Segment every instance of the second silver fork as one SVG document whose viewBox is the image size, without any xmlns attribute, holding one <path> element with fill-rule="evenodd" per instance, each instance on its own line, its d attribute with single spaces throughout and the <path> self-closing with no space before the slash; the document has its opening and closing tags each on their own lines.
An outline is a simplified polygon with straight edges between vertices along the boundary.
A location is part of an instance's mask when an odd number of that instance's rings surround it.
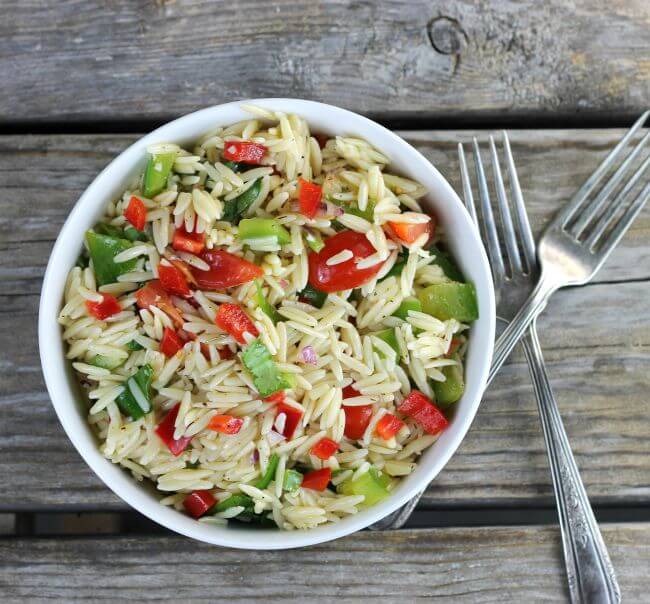
<svg viewBox="0 0 650 604">
<path fill-rule="evenodd" d="M 522 339 L 538 404 L 556 499 L 570 594 L 572 602 L 597 603 L 620 602 L 620 592 L 610 560 L 577 468 L 545 367 L 541 347 L 537 336 L 536 321 L 533 321 Z M 475 162 L 480 202 L 480 216 L 476 211 L 463 147 L 459 144 L 459 157 L 465 202 L 475 224 L 483 226 L 483 237 L 491 263 L 497 299 L 497 317 L 507 323 L 514 317 L 537 283 L 539 272 L 534 241 L 528 220 L 508 138 L 504 131 L 503 136 L 505 160 L 509 176 L 514 220 L 509 206 L 494 139 L 490 137 L 490 150 L 504 249 L 501 245 L 489 195 L 487 182 L 477 141 L 473 140 L 473 153 Z"/>
</svg>

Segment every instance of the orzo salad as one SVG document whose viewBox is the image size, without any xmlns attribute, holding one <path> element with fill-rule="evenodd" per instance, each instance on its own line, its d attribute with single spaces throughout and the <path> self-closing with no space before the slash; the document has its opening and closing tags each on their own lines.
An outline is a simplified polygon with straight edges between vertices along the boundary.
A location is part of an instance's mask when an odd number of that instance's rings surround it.
<svg viewBox="0 0 650 604">
<path fill-rule="evenodd" d="M 148 148 L 146 169 L 121 197 L 109 204 L 101 221 L 85 233 L 83 253 L 68 276 L 60 319 L 68 354 L 88 401 L 88 420 L 97 435 L 103 456 L 156 487 L 162 502 L 203 522 L 221 524 L 238 520 L 300 530 L 339 520 L 387 498 L 401 479 L 413 471 L 419 457 L 447 427 L 449 410 L 465 390 L 463 362 L 469 324 L 478 318 L 476 295 L 446 251 L 443 234 L 434 217 L 423 213 L 419 201 L 427 193 L 421 184 L 390 172 L 389 159 L 360 138 L 312 133 L 303 118 L 247 106 L 251 119 L 210 131 L 191 148 L 161 143 Z"/>
</svg>

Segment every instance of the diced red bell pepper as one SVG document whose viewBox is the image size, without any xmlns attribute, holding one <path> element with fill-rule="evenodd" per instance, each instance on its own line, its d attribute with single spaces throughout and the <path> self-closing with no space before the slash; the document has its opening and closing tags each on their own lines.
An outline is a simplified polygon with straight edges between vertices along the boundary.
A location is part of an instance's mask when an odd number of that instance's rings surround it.
<svg viewBox="0 0 650 604">
<path fill-rule="evenodd" d="M 84 301 L 89 314 L 96 318 L 96 319 L 103 320 L 122 311 L 122 309 L 117 299 L 110 294 L 102 293 L 102 302 L 95 302 L 88 300 Z"/>
<path fill-rule="evenodd" d="M 184 321 L 181 311 L 175 307 L 170 297 L 161 284 L 159 280 L 152 280 L 135 292 L 135 295 L 138 307 L 142 309 L 148 309 L 151 305 L 155 306 L 167 314 L 172 320 L 177 329 L 182 329 Z"/>
<path fill-rule="evenodd" d="M 224 159 L 231 161 L 260 165 L 267 150 L 265 146 L 258 143 L 247 141 L 226 141 L 223 153 Z"/>
<path fill-rule="evenodd" d="M 154 431 L 166 445 L 174 456 L 179 456 L 187 447 L 192 439 L 192 437 L 183 437 L 179 439 L 174 439 L 175 423 L 180 406 L 180 402 L 171 409 L 157 426 Z"/>
<path fill-rule="evenodd" d="M 315 470 L 307 473 L 303 476 L 301 487 L 321 491 L 325 490 L 331 479 L 332 472 L 331 468 L 324 468 L 319 470 Z"/>
<path fill-rule="evenodd" d="M 372 405 L 349 406 L 343 405 L 345 416 L 345 425 L 344 432 L 345 436 L 352 440 L 356 440 L 361 439 L 370 422 L 373 412 Z M 349 398 L 353 398 L 361 394 L 350 385 L 343 389 L 343 399 Z"/>
<path fill-rule="evenodd" d="M 314 218 L 321 202 L 322 194 L 322 187 L 321 187 L 315 183 L 313 183 L 300 178 L 298 179 L 299 189 L 298 193 L 299 197 L 299 205 L 301 214 L 309 218 Z"/>
<path fill-rule="evenodd" d="M 160 343 L 160 350 L 166 357 L 171 358 L 183 347 L 183 342 L 174 330 L 167 327 L 164 327 L 163 336 Z"/>
<path fill-rule="evenodd" d="M 383 440 L 388 440 L 395 436 L 402 428 L 405 425 L 403 421 L 398 418 L 394 415 L 387 413 L 380 418 L 376 425 L 376 432 Z"/>
<path fill-rule="evenodd" d="M 193 267 L 190 269 L 200 289 L 218 290 L 241 285 L 262 276 L 265 272 L 260 267 L 240 257 L 223 250 L 211 250 L 203 252 L 200 257 L 211 267 L 207 272 Z"/>
<path fill-rule="evenodd" d="M 146 208 L 142 200 L 135 196 L 132 196 L 127 207 L 124 211 L 125 218 L 130 222 L 133 227 L 139 231 L 143 231 L 146 223 Z"/>
<path fill-rule="evenodd" d="M 204 515 L 212 506 L 216 504 L 216 500 L 210 490 L 195 490 L 188 495 L 183 501 L 183 505 L 188 513 L 194 518 L 197 519 Z"/>
<path fill-rule="evenodd" d="M 181 297 L 187 297 L 191 295 L 191 291 L 184 275 L 177 267 L 168 263 L 161 262 L 158 267 L 158 274 L 161 285 L 168 293 Z"/>
<path fill-rule="evenodd" d="M 414 389 L 404 400 L 397 410 L 401 413 L 412 418 L 429 434 L 437 434 L 446 428 L 450 424 L 440 409 L 427 397 L 422 393 Z"/>
<path fill-rule="evenodd" d="M 207 427 L 211 430 L 224 434 L 231 435 L 238 433 L 243 425 L 244 420 L 230 415 L 215 415 L 210 421 Z"/>
<path fill-rule="evenodd" d="M 247 343 L 243 335 L 247 332 L 254 337 L 258 337 L 259 333 L 252 321 L 239 305 L 225 303 L 221 305 L 217 312 L 215 321 L 217 325 L 232 336 L 235 340 L 241 344 Z"/>
<path fill-rule="evenodd" d="M 398 239 L 408 245 L 413 243 L 424 233 L 428 233 L 427 243 L 433 236 L 435 229 L 435 222 L 433 218 L 427 222 L 414 224 L 401 222 L 387 222 L 390 228 Z"/>
<path fill-rule="evenodd" d="M 282 432 L 283 436 L 288 440 L 292 438 L 294 433 L 300 422 L 303 414 L 300 410 L 284 402 L 279 402 L 276 407 L 276 418 L 280 413 L 284 413 L 286 418 L 283 431 Z"/>
<path fill-rule="evenodd" d="M 329 438 L 325 437 L 320 440 L 311 448 L 310 453 L 322 460 L 326 460 L 336 453 L 339 447 L 337 442 Z"/>
<path fill-rule="evenodd" d="M 172 242 L 173 249 L 180 251 L 185 251 L 195 255 L 201 254 L 205 247 L 205 233 L 187 232 L 183 226 L 181 226 L 175 230 Z"/>
<path fill-rule="evenodd" d="M 286 395 L 284 390 L 280 390 L 267 397 L 263 399 L 265 402 L 276 403 L 284 403 L 286 399 Z"/>
</svg>

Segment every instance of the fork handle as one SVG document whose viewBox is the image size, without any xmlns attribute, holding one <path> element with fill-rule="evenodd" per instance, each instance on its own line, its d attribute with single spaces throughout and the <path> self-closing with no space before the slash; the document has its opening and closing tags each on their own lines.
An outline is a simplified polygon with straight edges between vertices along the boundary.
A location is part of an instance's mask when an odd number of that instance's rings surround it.
<svg viewBox="0 0 650 604">
<path fill-rule="evenodd" d="M 522 340 L 537 398 L 545 442 L 550 465 L 560 525 L 571 600 L 575 604 L 579 603 L 600 604 L 619 603 L 621 599 L 619 587 L 603 540 L 594 516 L 572 452 L 546 371 L 536 328 L 536 322 L 534 318 L 530 327 Z"/>
<path fill-rule="evenodd" d="M 522 337 L 533 320 L 539 315 L 546 305 L 550 296 L 559 286 L 542 273 L 534 290 L 515 316 L 506 327 L 495 344 L 491 368 L 488 377 L 486 389 L 510 354 L 516 344 Z"/>
</svg>

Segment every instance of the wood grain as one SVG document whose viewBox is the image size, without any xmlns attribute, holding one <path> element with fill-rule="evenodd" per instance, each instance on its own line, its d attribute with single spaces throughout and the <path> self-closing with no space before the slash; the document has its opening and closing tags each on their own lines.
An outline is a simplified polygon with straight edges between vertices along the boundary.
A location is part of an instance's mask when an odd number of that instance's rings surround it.
<svg viewBox="0 0 650 604">
<path fill-rule="evenodd" d="M 124 507 L 83 463 L 66 438 L 52 410 L 41 376 L 37 346 L 36 320 L 41 277 L 54 239 L 65 217 L 81 191 L 108 161 L 133 140 L 133 136 L 75 136 L 0 137 L 0 177 L 6 185 L 0 189 L 0 277 L 4 285 L 0 296 L 0 402 L 3 420 L 0 424 L 0 473 L 10 485 L 0 493 L 0 509 L 47 509 L 63 507 L 91 509 Z M 596 503 L 647 503 L 650 499 L 650 457 L 648 451 L 647 376 L 650 370 L 650 326 L 647 320 L 649 305 L 650 211 L 644 210 L 592 286 L 558 292 L 540 323 L 541 336 L 556 393 L 587 489 Z M 537 413 L 525 362 L 516 354 L 487 393 L 473 427 L 459 450 L 428 491 L 424 505 L 552 504 L 552 493 Z M 620 135 L 620 131 L 513 131 L 513 150 L 535 230 L 539 229 L 582 182 Z M 415 132 L 404 134 L 457 186 L 456 142 L 469 140 L 474 132 Z"/>
<path fill-rule="evenodd" d="M 217 548 L 179 537 L 36 539 L 0 538 L 0 585 L 4 602 L 87 601 L 179 601 L 280 602 L 331 601 L 346 603 L 378 600 L 388 603 L 413 602 L 424 598 L 447 602 L 528 602 L 565 601 L 567 596 L 557 527 L 495 528 L 410 530 L 384 533 L 363 532 L 324 545 L 279 552 L 254 552 Z M 650 524 L 606 525 L 603 531 L 621 586 L 624 601 L 642 602 L 650 588 L 648 574 L 640 571 L 650 566 Z"/>
<path fill-rule="evenodd" d="M 261 4 L 253 0 L 172 2 L 165 0 L 117 0 L 107 3 L 96 0 L 62 0 L 55 2 L 10 0 L 3 3 L 4 18 L 0 27 L 0 73 L 4 74 L 0 98 L 0 114 L 5 124 L 45 121 L 51 123 L 108 120 L 123 124 L 125 120 L 158 120 L 209 105 L 245 98 L 298 96 L 332 103 L 361 112 L 395 118 L 426 115 L 442 122 L 450 117 L 464 120 L 597 115 L 606 118 L 635 114 L 646 108 L 650 91 L 650 5 L 643 0 L 590 1 L 537 0 L 492 2 L 468 0 L 354 1 L 273 0 Z"/>
</svg>

